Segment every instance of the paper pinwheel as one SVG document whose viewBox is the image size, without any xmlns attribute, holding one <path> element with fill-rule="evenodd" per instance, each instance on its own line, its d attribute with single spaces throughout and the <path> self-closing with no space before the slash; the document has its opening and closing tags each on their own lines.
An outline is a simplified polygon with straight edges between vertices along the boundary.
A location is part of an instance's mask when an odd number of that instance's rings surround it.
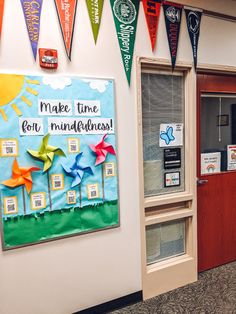
<svg viewBox="0 0 236 314">
<path fill-rule="evenodd" d="M 31 174 L 32 172 L 41 170 L 40 168 L 36 167 L 28 167 L 20 168 L 16 159 L 15 159 L 13 163 L 12 170 L 12 178 L 8 180 L 2 182 L 2 184 L 8 187 L 15 188 L 13 187 L 23 186 L 21 185 L 25 186 L 28 194 L 31 192 L 33 183 Z"/>
<path fill-rule="evenodd" d="M 81 164 L 80 161 L 83 155 L 83 152 L 81 152 L 75 157 L 75 161 L 72 165 L 71 167 L 64 165 L 62 165 L 63 168 L 67 175 L 72 177 L 74 179 L 71 186 L 72 188 L 80 184 L 82 180 L 85 173 L 87 173 L 91 175 L 93 175 L 93 171 L 92 171 L 91 167 L 86 167 Z"/>
<path fill-rule="evenodd" d="M 64 152 L 60 149 L 60 148 L 49 145 L 48 144 L 50 134 L 47 134 L 43 139 L 40 147 L 38 151 L 28 150 L 28 153 L 37 159 L 38 159 L 44 162 L 44 165 L 43 172 L 47 171 L 52 166 L 55 155 L 61 156 L 65 156 Z"/>
<path fill-rule="evenodd" d="M 89 145 L 91 149 L 96 155 L 97 156 L 95 166 L 96 166 L 103 163 L 106 159 L 108 153 L 109 154 L 116 155 L 115 151 L 112 145 L 106 142 L 105 143 L 105 139 L 107 135 L 108 134 L 105 134 L 102 139 L 97 145 L 93 145 L 91 144 Z"/>
</svg>

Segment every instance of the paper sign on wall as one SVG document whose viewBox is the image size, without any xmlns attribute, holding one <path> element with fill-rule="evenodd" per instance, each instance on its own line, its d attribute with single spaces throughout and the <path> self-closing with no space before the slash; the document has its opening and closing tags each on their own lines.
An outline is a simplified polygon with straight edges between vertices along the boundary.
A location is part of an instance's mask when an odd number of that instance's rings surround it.
<svg viewBox="0 0 236 314">
<path fill-rule="evenodd" d="M 236 170 L 236 145 L 228 145 L 227 148 L 227 170 Z"/>
<path fill-rule="evenodd" d="M 183 123 L 171 123 L 169 124 L 160 124 L 159 144 L 160 147 L 183 146 Z"/>
<path fill-rule="evenodd" d="M 219 152 L 215 152 L 217 153 L 202 153 L 201 156 L 201 172 L 202 176 L 204 174 L 218 173 L 221 172 L 221 153 Z"/>
</svg>

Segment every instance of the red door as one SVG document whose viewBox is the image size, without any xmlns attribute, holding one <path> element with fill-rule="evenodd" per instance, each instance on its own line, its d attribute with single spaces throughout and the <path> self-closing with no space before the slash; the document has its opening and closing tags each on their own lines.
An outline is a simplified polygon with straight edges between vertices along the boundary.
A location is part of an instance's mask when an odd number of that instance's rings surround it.
<svg viewBox="0 0 236 314">
<path fill-rule="evenodd" d="M 236 260 L 236 144 L 234 153 L 234 145 L 236 142 L 236 76 L 211 75 L 199 74 L 197 78 L 197 93 L 198 111 L 197 115 L 198 143 L 197 158 L 198 186 L 197 190 L 198 204 L 198 268 L 200 272 Z"/>
</svg>

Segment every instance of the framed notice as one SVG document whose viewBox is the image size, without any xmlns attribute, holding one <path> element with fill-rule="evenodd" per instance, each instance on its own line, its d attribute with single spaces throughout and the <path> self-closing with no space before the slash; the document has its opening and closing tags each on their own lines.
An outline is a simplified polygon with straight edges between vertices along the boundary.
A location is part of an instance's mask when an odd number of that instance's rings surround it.
<svg viewBox="0 0 236 314">
<path fill-rule="evenodd" d="M 169 173 L 165 173 L 164 176 L 164 185 L 166 188 L 171 187 L 173 187 L 180 186 L 181 182 L 180 181 L 180 172 L 171 172 Z"/>
<path fill-rule="evenodd" d="M 65 237 L 115 228 L 119 226 L 119 205 L 116 133 L 116 127 L 114 87 L 114 80 L 110 79 L 88 78 L 81 78 L 73 76 L 40 76 L 5 74 L 0 74 L 0 85 L 5 87 L 0 90 L 0 180 L 1 186 L 0 201 L 2 205 L 0 231 L 2 238 L 3 249 L 6 250 L 47 241 L 56 240 Z"/>
<path fill-rule="evenodd" d="M 236 145 L 228 145 L 227 148 L 227 170 L 236 170 Z"/>
<path fill-rule="evenodd" d="M 221 172 L 221 153 L 219 152 L 215 152 L 217 153 L 202 153 L 201 156 L 201 174 L 210 174 L 217 173 Z"/>
</svg>

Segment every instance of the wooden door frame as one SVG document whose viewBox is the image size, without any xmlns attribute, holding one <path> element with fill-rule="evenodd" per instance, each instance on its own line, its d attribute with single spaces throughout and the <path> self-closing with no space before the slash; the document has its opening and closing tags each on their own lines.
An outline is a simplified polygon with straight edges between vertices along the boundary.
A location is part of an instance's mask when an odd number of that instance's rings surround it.
<svg viewBox="0 0 236 314">
<path fill-rule="evenodd" d="M 138 145 L 139 171 L 139 182 L 141 242 L 142 280 L 143 299 L 147 299 L 193 282 L 197 281 L 197 245 L 196 202 L 196 149 L 195 151 L 196 143 L 195 141 L 196 137 L 196 75 L 191 63 L 177 62 L 176 69 L 185 73 L 185 128 L 188 130 L 185 136 L 185 153 L 186 159 L 185 168 L 186 172 L 185 176 L 186 184 L 185 192 L 174 193 L 155 197 L 144 198 L 143 161 L 142 119 L 142 102 L 141 75 L 143 67 L 151 71 L 155 70 L 172 72 L 170 61 L 165 59 L 146 58 L 138 57 L 136 65 L 137 87 L 137 123 Z M 146 238 L 145 229 L 147 225 L 180 219 L 181 218 L 186 218 L 186 226 L 187 230 L 186 241 L 186 254 L 148 266 L 146 264 Z M 145 216 L 145 208 L 151 207 L 158 209 L 159 213 L 156 212 L 152 217 Z M 182 206 L 178 207 L 181 202 Z"/>
</svg>

